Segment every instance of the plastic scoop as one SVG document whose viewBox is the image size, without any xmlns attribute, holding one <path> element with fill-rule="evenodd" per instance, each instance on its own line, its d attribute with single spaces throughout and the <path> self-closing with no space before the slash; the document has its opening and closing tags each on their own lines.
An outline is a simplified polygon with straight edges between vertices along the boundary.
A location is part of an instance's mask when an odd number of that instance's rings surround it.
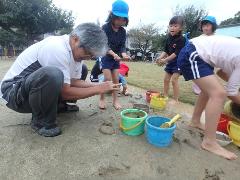
<svg viewBox="0 0 240 180">
<path fill-rule="evenodd" d="M 181 116 L 182 115 L 178 114 L 175 116 L 168 122 L 163 123 L 160 127 L 161 128 L 168 128 L 172 126 L 175 122 L 181 118 Z"/>
</svg>

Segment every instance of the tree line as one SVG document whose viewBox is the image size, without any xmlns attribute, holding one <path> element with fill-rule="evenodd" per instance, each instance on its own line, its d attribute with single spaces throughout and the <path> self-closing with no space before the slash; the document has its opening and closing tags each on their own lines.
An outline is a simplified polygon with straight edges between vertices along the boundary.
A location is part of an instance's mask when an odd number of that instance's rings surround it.
<svg viewBox="0 0 240 180">
<path fill-rule="evenodd" d="M 66 11 L 59 8 L 54 5 L 51 0 L 0 0 L 0 44 L 4 46 L 12 42 L 16 45 L 26 45 L 31 44 L 34 40 L 38 38 L 39 35 L 51 32 L 58 31 L 61 33 L 66 33 L 71 31 L 74 24 L 74 18 L 71 11 Z"/>
<path fill-rule="evenodd" d="M 57 31 L 61 34 L 70 33 L 74 25 L 74 18 L 71 11 L 66 11 L 55 6 L 51 0 L 0 0 L 0 45 L 7 46 L 14 41 L 14 46 L 27 46 L 33 43 L 34 40 L 38 40 L 39 35 L 51 32 Z M 128 31 L 128 35 L 131 47 L 142 54 L 142 59 L 144 59 L 149 52 L 157 52 L 163 50 L 164 45 L 168 31 L 162 33 L 161 29 L 154 24 L 140 24 L 136 27 L 132 28 Z M 185 20 L 184 33 L 190 32 L 190 38 L 196 37 L 202 33 L 199 30 L 199 24 L 202 18 L 206 16 L 209 13 L 203 8 L 192 5 L 184 7 L 177 6 L 172 15 L 179 15 L 183 16 Z M 226 19 L 219 24 L 221 26 L 240 23 L 240 11 L 232 18 Z"/>
</svg>

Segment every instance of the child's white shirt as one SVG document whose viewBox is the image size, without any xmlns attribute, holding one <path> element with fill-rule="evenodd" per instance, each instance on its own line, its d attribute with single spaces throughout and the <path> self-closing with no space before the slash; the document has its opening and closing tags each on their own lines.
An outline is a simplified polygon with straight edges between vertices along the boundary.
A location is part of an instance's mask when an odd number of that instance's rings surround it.
<svg viewBox="0 0 240 180">
<path fill-rule="evenodd" d="M 194 45 L 200 57 L 207 63 L 214 67 L 222 69 L 230 78 L 227 85 L 227 91 L 229 96 L 234 96 L 238 94 L 239 93 L 240 81 L 240 39 L 235 38 L 231 37 L 215 35 L 210 35 L 212 36 L 201 36 L 194 38 L 190 40 Z"/>
</svg>

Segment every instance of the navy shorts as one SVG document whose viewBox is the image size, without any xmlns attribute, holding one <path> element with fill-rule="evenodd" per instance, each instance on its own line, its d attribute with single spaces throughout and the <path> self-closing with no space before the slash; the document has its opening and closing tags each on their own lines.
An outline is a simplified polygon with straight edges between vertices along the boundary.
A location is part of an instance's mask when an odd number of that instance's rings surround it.
<svg viewBox="0 0 240 180">
<path fill-rule="evenodd" d="M 112 70 L 121 68 L 120 67 L 120 63 L 119 61 L 115 61 L 111 56 L 105 56 L 101 58 L 101 65 L 102 69 L 107 69 Z"/>
<path fill-rule="evenodd" d="M 203 60 L 198 54 L 195 47 L 192 43 L 188 43 L 180 52 L 178 56 L 177 63 L 179 68 L 180 68 L 182 75 L 183 73 L 184 78 L 186 81 L 190 80 L 197 79 L 211 75 L 215 74 L 214 73 L 214 68 L 204 61 Z"/>
<path fill-rule="evenodd" d="M 168 74 L 179 73 L 180 75 L 180 70 L 177 65 L 177 60 L 173 60 L 173 61 L 168 63 L 165 68 L 165 70 L 164 68 L 165 72 L 170 73 Z"/>
</svg>

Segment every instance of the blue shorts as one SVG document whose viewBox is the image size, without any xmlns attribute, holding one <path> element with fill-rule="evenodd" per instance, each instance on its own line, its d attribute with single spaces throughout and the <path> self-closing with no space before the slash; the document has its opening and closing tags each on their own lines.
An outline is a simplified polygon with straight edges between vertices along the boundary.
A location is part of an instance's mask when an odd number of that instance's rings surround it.
<svg viewBox="0 0 240 180">
<path fill-rule="evenodd" d="M 177 65 L 177 60 L 173 60 L 173 61 L 168 63 L 165 68 L 164 70 L 168 73 L 171 74 L 175 73 L 179 73 L 180 75 L 180 70 Z"/>
<path fill-rule="evenodd" d="M 119 83 L 122 83 L 122 87 L 123 86 L 127 85 L 127 83 L 126 79 L 123 75 L 119 74 Z"/>
<path fill-rule="evenodd" d="M 122 87 L 123 86 L 127 85 L 127 83 L 126 79 L 123 75 L 119 74 L 119 83 L 122 83 Z M 103 82 L 104 82 L 104 75 L 102 74 L 98 76 L 98 79 L 100 83 Z"/>
<path fill-rule="evenodd" d="M 188 43 L 180 52 L 178 56 L 177 63 L 186 81 L 190 80 L 197 79 L 211 75 L 215 74 L 214 73 L 214 67 L 210 66 L 209 64 L 202 60 L 200 56 L 198 54 L 195 47 L 192 43 Z"/>
<path fill-rule="evenodd" d="M 101 60 L 101 65 L 102 69 L 107 69 L 112 70 L 119 69 L 120 67 L 120 63 L 119 61 L 115 61 L 112 57 L 107 55 L 107 56 L 102 57 Z"/>
</svg>

